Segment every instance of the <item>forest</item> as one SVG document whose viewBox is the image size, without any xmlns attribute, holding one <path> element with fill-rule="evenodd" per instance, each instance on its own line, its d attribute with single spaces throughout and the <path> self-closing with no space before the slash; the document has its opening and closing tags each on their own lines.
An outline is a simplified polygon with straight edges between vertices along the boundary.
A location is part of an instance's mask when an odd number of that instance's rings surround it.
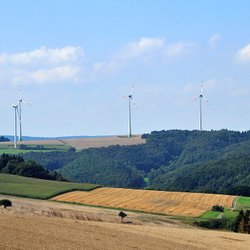
<svg viewBox="0 0 250 250">
<path fill-rule="evenodd" d="M 66 179 L 78 182 L 88 182 L 115 187 L 143 188 L 161 190 L 202 192 L 239 194 L 250 195 L 250 131 L 242 132 L 225 130 L 213 131 L 207 131 L 170 130 L 166 131 L 155 131 L 141 136 L 147 140 L 145 144 L 129 146 L 114 146 L 99 148 L 86 149 L 78 152 L 73 150 L 68 150 L 68 152 L 49 152 L 45 153 L 33 152 L 21 155 L 24 159 L 36 161 L 48 170 L 55 170 L 62 174 Z"/>
</svg>

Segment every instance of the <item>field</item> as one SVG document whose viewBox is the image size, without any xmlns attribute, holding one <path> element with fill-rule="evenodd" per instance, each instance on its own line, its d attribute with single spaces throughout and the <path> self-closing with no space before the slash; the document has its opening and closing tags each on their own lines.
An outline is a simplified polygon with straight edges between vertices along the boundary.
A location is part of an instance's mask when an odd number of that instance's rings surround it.
<svg viewBox="0 0 250 250">
<path fill-rule="evenodd" d="M 239 249 L 245 250 L 250 249 L 250 239 L 249 235 L 226 232 L 206 230 L 202 230 L 183 224 L 178 221 L 169 219 L 165 216 L 152 215 L 133 212 L 129 212 L 123 223 L 121 223 L 117 215 L 119 211 L 100 208 L 74 205 L 47 201 L 4 196 L 0 195 L 0 199 L 6 198 L 11 199 L 13 203 L 13 207 L 5 209 L 0 207 L 0 220 L 1 224 L 0 231 L 1 238 L 0 245 L 0 249 L 17 249 L 21 250 L 32 249 L 80 249 L 90 250 L 95 249 L 106 250 L 110 249 L 133 250 L 131 249 L 160 250 L 167 249 L 171 250 L 222 249 L 220 250 Z"/>
<path fill-rule="evenodd" d="M 221 205 L 228 208 L 232 207 L 235 196 L 212 194 L 191 193 L 179 192 L 151 191 L 153 190 L 137 190 L 118 188 L 99 188 L 88 192 L 75 191 L 63 194 L 52 198 L 52 200 L 58 201 L 79 203 L 107 207 L 113 207 L 117 208 L 147 212 L 152 213 L 179 216 L 197 217 L 201 215 L 206 211 L 210 210 L 213 205 Z"/>
<path fill-rule="evenodd" d="M 50 140 L 30 141 L 22 141 L 17 143 L 17 145 L 25 145 L 29 147 L 43 146 L 45 148 L 44 150 L 28 149 L 27 150 L 15 149 L 13 147 L 13 142 L 0 142 L 0 155 L 4 153 L 11 154 L 15 154 L 31 152 L 35 152 L 62 151 L 66 151 L 69 147 L 73 147 L 78 150 L 97 147 L 105 147 L 113 145 L 131 145 L 142 144 L 146 142 L 146 140 L 141 138 L 141 136 L 137 135 L 139 136 L 134 136 L 130 138 L 126 137 L 113 136 L 111 137 L 84 138 L 65 139 L 61 140 L 61 139 L 56 140 L 54 139 Z"/>
<path fill-rule="evenodd" d="M 26 197 L 41 199 L 47 199 L 56 195 L 62 193 L 74 190 L 81 190 L 88 191 L 98 187 L 98 185 L 90 184 L 85 184 L 73 183 L 54 181 L 45 180 L 29 178 L 20 176 L 5 174 L 0 174 L 0 193 L 3 194 Z"/>
<path fill-rule="evenodd" d="M 113 137 L 108 137 L 90 138 L 70 139 L 66 139 L 62 140 L 63 142 L 76 148 L 77 149 L 82 149 L 98 147 L 105 147 L 113 145 L 131 145 L 142 144 L 146 142 L 146 140 L 141 138 L 141 136 L 134 136 L 130 138 L 126 137 L 112 136 Z"/>
<path fill-rule="evenodd" d="M 32 152 L 41 152 L 60 151 L 64 151 L 68 150 L 70 146 L 68 145 L 66 145 L 60 142 L 57 145 L 55 140 L 53 143 L 48 141 L 43 142 L 48 144 L 42 144 L 44 143 L 38 144 L 38 142 L 30 141 L 26 141 L 28 142 L 23 142 L 17 144 L 19 145 L 23 145 L 27 146 L 27 149 L 18 149 L 20 148 L 14 149 L 12 143 L 10 145 L 10 142 L 6 143 L 0 143 L 0 155 L 4 153 L 7 154 L 16 154 Z M 43 147 L 40 149 L 36 149 L 34 148 L 38 147 L 41 146 Z"/>
</svg>

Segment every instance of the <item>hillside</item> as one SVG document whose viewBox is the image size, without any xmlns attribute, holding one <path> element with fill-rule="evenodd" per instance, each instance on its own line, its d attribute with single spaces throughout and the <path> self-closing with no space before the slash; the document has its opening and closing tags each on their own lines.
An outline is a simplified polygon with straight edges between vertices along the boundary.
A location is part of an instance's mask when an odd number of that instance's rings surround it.
<svg viewBox="0 0 250 250">
<path fill-rule="evenodd" d="M 22 250 L 31 249 L 84 249 L 88 250 L 97 249 L 119 249 L 123 250 L 134 249 L 158 250 L 169 249 L 177 250 L 188 249 L 236 249 L 249 249 L 250 245 L 250 239 L 248 235 L 229 232 L 215 231 L 194 228 L 165 216 L 145 214 L 133 212 L 128 212 L 128 216 L 122 224 L 117 215 L 119 211 L 107 209 L 45 201 L 3 196 L 0 195 L 0 199 L 7 198 L 11 199 L 14 205 L 12 208 L 4 209 L 0 207 L 0 217 L 1 225 L 0 230 L 1 238 L 0 249 L 18 249 Z"/>
<path fill-rule="evenodd" d="M 142 136 L 146 140 L 145 144 L 126 146 L 115 145 L 107 147 L 85 149 L 78 152 L 57 152 L 41 153 L 37 152 L 25 154 L 23 158 L 37 161 L 48 169 L 52 170 L 57 169 L 64 177 L 73 181 L 97 183 L 108 186 L 117 187 L 134 187 L 141 188 L 146 187 L 152 189 L 166 190 L 226 193 L 235 188 L 242 186 L 245 190 L 249 189 L 250 183 L 249 159 L 250 149 L 250 131 L 246 132 L 240 132 L 224 130 L 216 131 L 194 131 L 170 130 L 166 131 L 153 132 Z M 243 195 L 247 195 L 246 191 Z"/>
<path fill-rule="evenodd" d="M 72 183 L 56 181 L 37 179 L 14 175 L 4 174 L 0 174 L 0 194 L 5 194 L 17 196 L 33 198 L 42 199 L 47 199 L 54 196 L 62 193 L 71 191 L 76 190 L 81 190 L 88 191 L 99 187 L 98 185 L 90 184 L 76 183 Z"/>
</svg>

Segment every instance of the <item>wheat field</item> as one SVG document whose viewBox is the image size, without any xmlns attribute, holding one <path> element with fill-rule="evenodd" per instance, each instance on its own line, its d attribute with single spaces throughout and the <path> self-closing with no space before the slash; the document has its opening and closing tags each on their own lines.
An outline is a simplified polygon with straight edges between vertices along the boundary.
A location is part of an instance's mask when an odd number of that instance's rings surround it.
<svg viewBox="0 0 250 250">
<path fill-rule="evenodd" d="M 184 192 L 171 192 L 147 190 L 139 190 L 119 188 L 99 188 L 90 192 L 76 191 L 63 194 L 52 198 L 52 200 L 66 202 L 70 202 L 86 204 L 98 206 L 111 207 L 132 210 L 140 211 L 159 214 L 194 217 L 199 216 L 206 211 L 211 209 L 215 205 L 220 205 L 226 207 L 232 207 L 235 196 L 215 194 L 192 193 Z"/>
</svg>

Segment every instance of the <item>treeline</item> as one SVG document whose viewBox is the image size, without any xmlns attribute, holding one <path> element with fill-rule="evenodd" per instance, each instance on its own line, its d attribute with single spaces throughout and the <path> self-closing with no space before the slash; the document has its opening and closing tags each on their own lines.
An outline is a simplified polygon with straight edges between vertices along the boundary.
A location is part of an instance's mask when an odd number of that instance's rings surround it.
<svg viewBox="0 0 250 250">
<path fill-rule="evenodd" d="M 26 161 L 20 156 L 4 154 L 2 154 L 0 158 L 0 173 L 10 174 L 36 178 L 42 179 L 53 180 L 65 181 L 67 180 L 63 178 L 61 174 L 56 172 L 57 171 L 49 171 L 45 169 L 39 164 L 35 162 L 30 160 Z"/>
<path fill-rule="evenodd" d="M 0 142 L 2 142 L 11 141 L 9 139 L 3 136 L 0 136 Z"/>
<path fill-rule="evenodd" d="M 168 131 L 160 131 L 142 135 L 146 140 L 146 144 L 127 146 L 112 146 L 104 148 L 95 148 L 83 150 L 79 152 L 57 152 L 41 153 L 37 152 L 29 153 L 22 155 L 26 159 L 33 160 L 38 162 L 49 170 L 56 170 L 72 181 L 89 182 L 118 187 L 133 187 L 140 188 L 145 187 L 146 183 L 142 180 L 148 178 L 147 188 L 153 189 L 221 193 L 241 193 L 243 190 L 245 195 L 250 188 L 250 131 L 244 132 L 238 132 L 225 130 L 215 131 L 204 131 L 170 130 Z"/>
</svg>

